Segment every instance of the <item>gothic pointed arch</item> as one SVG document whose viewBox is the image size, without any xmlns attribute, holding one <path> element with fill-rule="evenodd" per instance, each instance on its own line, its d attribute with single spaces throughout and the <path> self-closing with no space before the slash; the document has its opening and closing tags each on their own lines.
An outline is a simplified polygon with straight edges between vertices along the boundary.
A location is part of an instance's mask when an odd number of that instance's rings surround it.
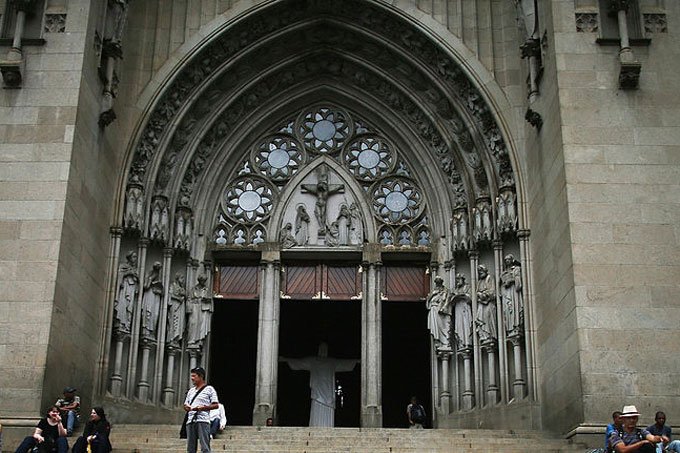
<svg viewBox="0 0 680 453">
<path fill-rule="evenodd" d="M 452 288 L 460 274 L 476 288 L 485 284 L 488 295 L 468 294 L 478 331 L 473 342 L 435 346 L 432 389 L 446 423 L 451 413 L 531 399 L 535 396 L 531 339 L 531 309 L 524 310 L 528 289 L 527 228 L 517 167 L 497 105 L 461 57 L 392 8 L 378 1 L 352 0 L 304 1 L 288 0 L 270 3 L 235 18 L 194 49 L 155 98 L 131 148 L 119 222 L 125 232 L 140 236 L 137 307 L 131 314 L 132 332 L 113 329 L 116 355 L 129 354 L 131 367 L 124 370 L 113 364 L 111 393 L 137 397 L 150 402 L 159 402 L 161 384 L 175 392 L 178 356 L 195 364 L 202 356 L 208 333 L 203 326 L 184 341 L 167 342 L 163 321 L 155 331 L 144 323 L 149 311 L 164 321 L 166 314 L 158 300 L 173 300 L 168 283 L 171 271 L 185 268 L 188 291 L 182 296 L 210 312 L 210 276 L 213 257 L 220 252 L 246 251 L 252 256 L 272 252 L 280 258 L 282 249 L 310 247 L 322 252 L 332 247 L 377 250 L 367 268 L 366 291 L 376 304 L 382 296 L 379 280 L 380 254 L 416 249 L 430 260 L 430 273 L 444 275 Z M 277 259 L 267 258 L 262 275 L 268 286 L 259 293 L 271 303 L 278 296 Z M 149 377 L 135 367 L 149 368 L 154 360 L 155 394 L 148 394 Z M 152 257 L 163 257 L 163 277 Z M 262 397 L 262 407 L 272 407 L 271 395 Z"/>
</svg>

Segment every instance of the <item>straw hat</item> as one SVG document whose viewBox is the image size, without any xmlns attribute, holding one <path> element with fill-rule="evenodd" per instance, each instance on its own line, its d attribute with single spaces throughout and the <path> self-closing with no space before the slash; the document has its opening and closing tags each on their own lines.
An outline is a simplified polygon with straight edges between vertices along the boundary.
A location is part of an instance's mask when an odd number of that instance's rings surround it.
<svg viewBox="0 0 680 453">
<path fill-rule="evenodd" d="M 640 414 L 637 409 L 636 406 L 632 405 L 626 405 L 628 406 L 624 406 L 622 412 L 621 417 L 635 417 L 640 416 Z"/>
</svg>

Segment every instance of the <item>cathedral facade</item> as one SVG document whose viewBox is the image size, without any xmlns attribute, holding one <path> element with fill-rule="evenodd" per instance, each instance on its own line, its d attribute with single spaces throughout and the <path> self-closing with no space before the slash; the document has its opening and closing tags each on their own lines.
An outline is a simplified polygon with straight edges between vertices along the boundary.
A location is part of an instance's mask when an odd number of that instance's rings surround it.
<svg viewBox="0 0 680 453">
<path fill-rule="evenodd" d="M 404 427 L 404 408 L 413 394 L 424 404 L 432 427 L 544 429 L 573 438 L 600 432 L 612 411 L 633 403 L 650 422 L 656 410 L 665 410 L 671 423 L 679 416 L 680 395 L 672 372 L 677 369 L 680 274 L 680 83 L 676 78 L 680 5 L 670 0 L 108 0 L 40 0 L 3 3 L 0 174 L 0 418 L 8 426 L 29 426 L 66 384 L 77 388 L 85 405 L 100 403 L 120 422 L 177 422 L 191 367 L 203 366 L 227 406 L 231 424 L 305 425 L 309 414 L 309 379 L 286 365 L 286 360 L 313 355 L 324 342 L 331 357 L 359 362 L 354 369 L 335 373 L 335 426 Z"/>
</svg>

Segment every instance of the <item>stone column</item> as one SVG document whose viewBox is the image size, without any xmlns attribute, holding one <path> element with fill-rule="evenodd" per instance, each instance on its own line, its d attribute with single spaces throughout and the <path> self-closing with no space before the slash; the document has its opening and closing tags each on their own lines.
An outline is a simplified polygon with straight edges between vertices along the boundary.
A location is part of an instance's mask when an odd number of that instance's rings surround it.
<svg viewBox="0 0 680 453">
<path fill-rule="evenodd" d="M 487 405 L 495 405 L 498 403 L 500 394 L 499 387 L 496 382 L 496 343 L 490 340 L 482 345 L 482 350 L 486 353 L 488 366 L 489 382 L 486 390 L 487 398 Z"/>
<path fill-rule="evenodd" d="M 137 388 L 138 394 L 138 399 L 142 402 L 147 402 L 149 395 L 149 389 L 150 385 L 148 381 L 148 377 L 150 353 L 151 350 L 156 344 L 154 340 L 150 338 L 142 338 L 141 342 L 142 358 L 141 373 Z"/>
<path fill-rule="evenodd" d="M 100 358 L 98 363 L 97 378 L 97 383 L 95 388 L 99 389 L 100 394 L 104 394 L 106 390 L 107 381 L 106 377 L 110 364 L 111 345 L 114 340 L 113 326 L 114 308 L 118 282 L 118 269 L 121 239 L 123 229 L 119 227 L 111 227 L 110 231 L 111 239 L 109 253 L 109 263 L 106 298 L 107 304 L 106 314 L 104 319 L 100 337 Z M 119 352 L 117 345 L 114 360 L 114 372 L 111 378 L 111 393 L 115 396 L 120 396 L 122 385 L 121 364 L 122 366 L 122 343 Z M 115 338 L 116 345 L 119 339 Z"/>
<path fill-rule="evenodd" d="M 362 407 L 361 422 L 361 427 L 382 427 L 381 384 L 382 380 L 381 355 L 382 346 L 381 339 L 381 306 L 382 302 L 381 287 L 381 271 L 382 263 L 376 259 L 374 262 L 367 262 L 361 263 L 365 270 L 364 291 L 365 296 L 362 309 L 362 392 L 365 396 Z"/>
<path fill-rule="evenodd" d="M 464 370 L 464 387 L 462 397 L 462 410 L 471 410 L 474 406 L 475 403 L 474 398 L 474 392 L 472 386 L 472 377 L 471 375 L 472 371 L 471 360 L 473 351 L 469 348 L 458 350 L 458 355 L 462 358 Z"/>
<path fill-rule="evenodd" d="M 190 370 L 195 368 L 198 366 L 200 353 L 200 347 L 196 346 L 194 347 L 190 347 L 188 348 L 189 358 L 189 368 Z"/>
<path fill-rule="evenodd" d="M 506 344 L 504 323 L 503 318 L 503 311 L 501 301 L 499 277 L 503 269 L 503 249 L 501 241 L 497 240 L 493 242 L 494 250 L 494 273 L 496 297 L 498 336 L 498 351 L 501 401 L 505 403 L 509 402 L 509 385 L 508 381 L 509 371 Z"/>
<path fill-rule="evenodd" d="M 117 397 L 121 395 L 122 387 L 122 366 L 124 342 L 130 338 L 130 336 L 123 332 L 116 332 L 115 335 L 116 345 L 115 352 L 114 367 L 111 379 L 111 394 Z"/>
<path fill-rule="evenodd" d="M 474 395 L 482 395 L 482 387 L 483 383 L 482 379 L 481 354 L 479 343 L 478 335 L 473 334 L 472 363 L 474 375 L 474 393 L 472 396 L 473 406 L 474 404 Z M 477 311 L 477 267 L 479 263 L 479 253 L 476 249 L 469 252 L 471 285 L 470 289 L 472 317 L 473 317 L 473 329 Z M 467 378 L 467 372 L 466 370 L 466 380 Z M 467 386 L 465 390 L 467 391 Z"/>
<path fill-rule="evenodd" d="M 445 416 L 451 413 L 451 397 L 449 381 L 450 379 L 449 374 L 450 360 L 452 355 L 452 351 L 438 351 L 438 357 L 442 365 L 442 381 L 441 390 L 439 398 L 439 409 L 441 414 Z"/>
<path fill-rule="evenodd" d="M 265 425 L 266 419 L 275 416 L 279 345 L 279 315 L 280 311 L 279 293 L 280 265 L 278 252 L 270 252 L 263 255 L 261 266 L 260 302 L 259 306 L 256 392 L 255 405 L 253 411 L 253 424 L 258 425 Z"/>
<path fill-rule="evenodd" d="M 534 324 L 534 303 L 531 270 L 531 259 L 529 245 L 530 230 L 526 229 L 520 229 L 518 233 L 520 252 L 520 258 L 522 265 L 522 283 L 524 302 L 524 337 L 527 379 L 527 394 L 531 396 L 534 401 L 538 400 L 538 394 L 535 383 L 536 383 L 538 366 L 534 354 L 534 334 L 536 330 Z"/>
<path fill-rule="evenodd" d="M 139 279 L 139 288 L 138 297 L 133 315 L 132 332 L 131 336 L 126 384 L 126 394 L 129 399 L 133 399 L 133 393 L 136 377 L 138 352 L 140 337 L 139 333 L 141 324 L 141 309 L 145 276 L 146 260 L 146 256 L 149 243 L 148 237 L 139 239 L 138 251 L 139 265 L 138 271 Z"/>
<path fill-rule="evenodd" d="M 163 276 L 162 274 L 164 292 L 162 304 L 160 308 L 159 318 L 157 332 L 157 345 L 153 381 L 153 402 L 158 403 L 160 402 L 164 357 L 167 326 L 167 314 L 170 295 L 170 287 L 172 258 L 174 251 L 172 247 L 165 247 L 163 251 Z"/>
<path fill-rule="evenodd" d="M 168 345 L 167 350 L 167 356 L 168 356 L 166 373 L 165 386 L 163 390 L 163 404 L 170 407 L 174 405 L 175 393 L 174 385 L 173 381 L 174 375 L 175 357 L 179 349 L 172 345 Z"/>
<path fill-rule="evenodd" d="M 523 377 L 522 352 L 522 335 L 513 335 L 508 338 L 513 347 L 514 368 L 515 378 L 513 381 L 513 400 L 517 401 L 523 399 L 526 394 L 526 383 Z"/>
</svg>

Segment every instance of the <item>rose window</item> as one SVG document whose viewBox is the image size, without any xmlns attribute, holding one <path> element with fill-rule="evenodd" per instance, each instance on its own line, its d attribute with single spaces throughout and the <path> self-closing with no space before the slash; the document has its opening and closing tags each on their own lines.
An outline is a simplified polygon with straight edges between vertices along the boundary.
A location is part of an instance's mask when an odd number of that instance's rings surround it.
<svg viewBox="0 0 680 453">
<path fill-rule="evenodd" d="M 393 152 L 388 144 L 384 141 L 380 139 L 368 136 L 364 136 L 352 142 L 347 148 L 344 159 L 347 166 L 353 173 L 356 178 L 362 180 L 373 180 L 384 175 L 390 170 L 393 165 Z"/>
<path fill-rule="evenodd" d="M 277 135 L 269 138 L 262 142 L 256 149 L 253 154 L 253 166 L 262 173 L 274 180 L 278 181 L 287 180 L 297 172 L 304 160 L 304 156 L 298 144 L 290 137 L 281 135 Z"/>
<path fill-rule="evenodd" d="M 264 180 L 250 176 L 237 179 L 227 190 L 224 195 L 224 204 L 227 214 L 236 220 L 250 223 L 260 221 L 269 215 L 272 206 L 273 192 Z"/>
<path fill-rule="evenodd" d="M 421 195 L 419 191 L 411 181 L 404 178 L 390 178 L 379 182 L 374 185 L 371 191 L 373 204 L 375 212 L 381 219 L 387 223 L 396 224 L 409 222 L 417 218 L 420 213 L 421 207 Z"/>
<path fill-rule="evenodd" d="M 303 115 L 298 121 L 298 133 L 306 148 L 316 153 L 325 154 L 334 153 L 340 150 L 352 132 L 351 123 L 347 114 L 337 109 L 325 108 L 318 108 Z"/>
</svg>

